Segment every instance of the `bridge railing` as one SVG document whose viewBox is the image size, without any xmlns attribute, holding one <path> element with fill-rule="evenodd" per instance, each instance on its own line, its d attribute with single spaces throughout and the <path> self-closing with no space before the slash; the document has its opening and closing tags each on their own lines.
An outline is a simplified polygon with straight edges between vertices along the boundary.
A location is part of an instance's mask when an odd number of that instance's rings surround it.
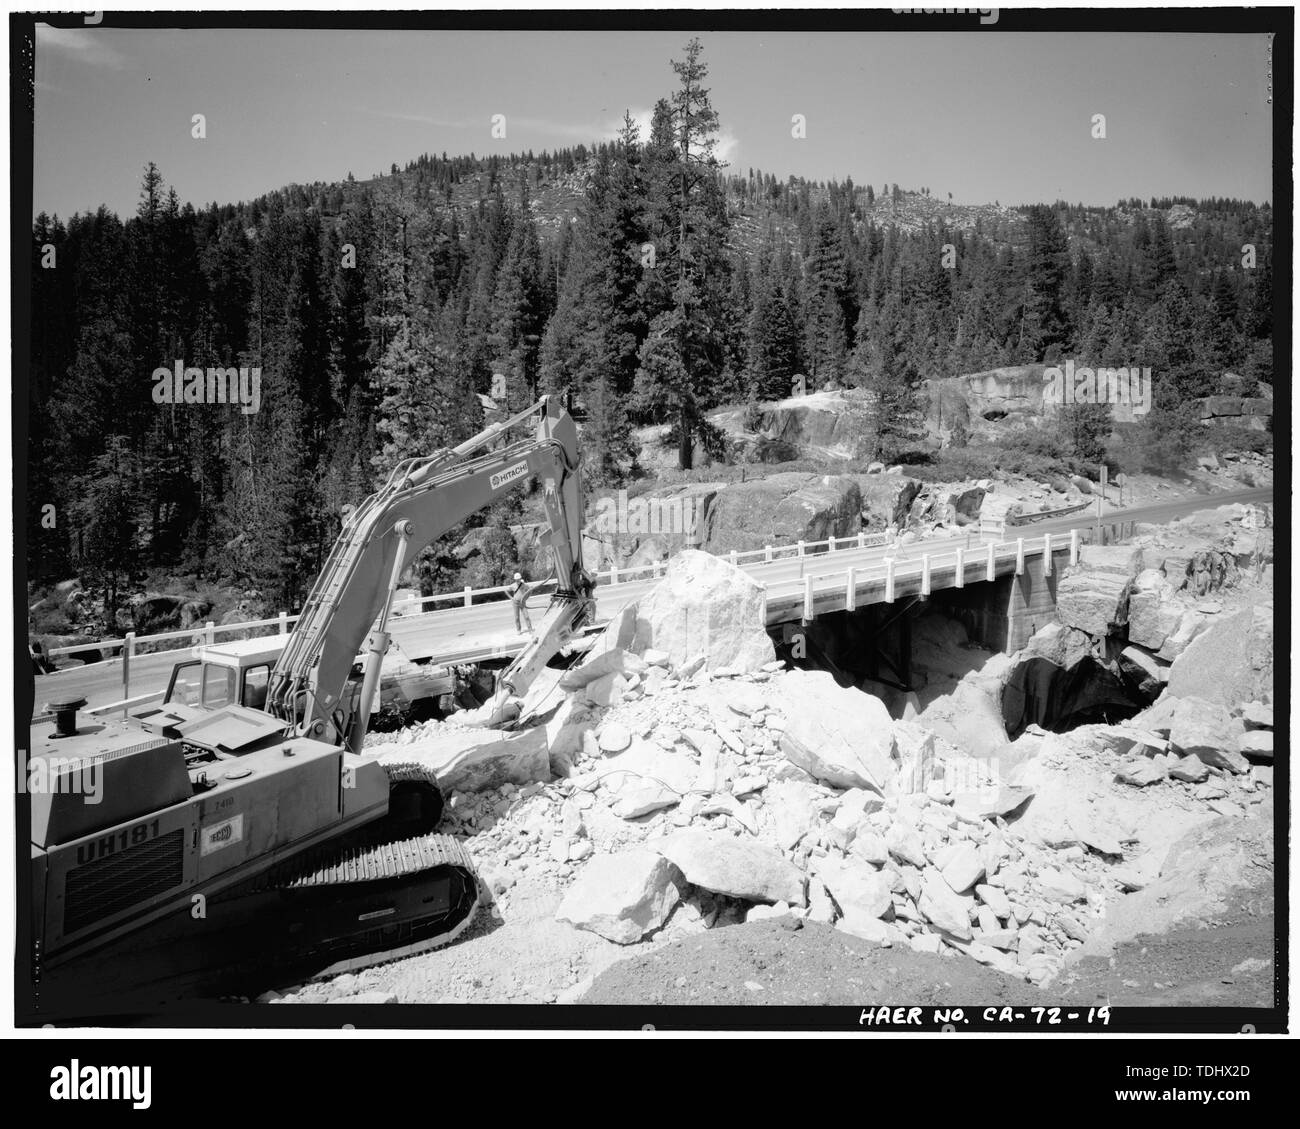
<svg viewBox="0 0 1300 1129">
<path fill-rule="evenodd" d="M 1053 554 L 1068 548 L 1070 564 L 1077 564 L 1080 551 L 1080 533 L 1076 528 L 1067 534 L 1050 532 L 1037 537 L 989 541 L 898 559 L 891 557 L 867 565 L 850 566 L 844 570 L 812 572 L 763 584 L 767 605 L 775 600 L 802 599 L 801 619 L 810 620 L 815 617 L 815 603 L 842 590 L 844 594 L 844 610 L 855 610 L 858 588 L 865 584 L 883 584 L 886 604 L 894 602 L 897 585 L 904 580 L 919 580 L 919 595 L 929 596 L 935 574 L 954 570 L 954 587 L 962 587 L 969 582 L 992 581 L 998 574 L 1000 564 L 1015 560 L 1014 575 L 1025 573 L 1027 557 L 1040 556 L 1043 575 L 1050 575 L 1053 568 Z"/>
<path fill-rule="evenodd" d="M 886 602 L 893 602 L 898 581 L 920 578 L 920 594 L 929 596 L 934 573 L 954 568 L 954 586 L 963 587 L 974 569 L 974 581 L 995 579 L 998 563 L 1014 557 L 1016 575 L 1024 573 L 1026 556 L 1041 554 L 1044 574 L 1052 571 L 1052 553 L 1069 546 L 1071 564 L 1079 559 L 1080 535 L 1076 528 L 1067 535 L 1047 533 L 1038 538 L 992 541 L 965 539 L 965 544 L 899 559 L 889 556 L 866 565 L 851 565 L 842 571 L 801 572 L 800 576 L 767 582 L 763 586 L 768 604 L 775 597 L 802 597 L 804 619 L 814 618 L 815 602 L 843 586 L 846 611 L 855 609 L 857 588 L 864 583 L 884 582 Z M 217 630 L 238 630 L 275 625 L 282 636 L 297 618 L 283 613 L 273 618 L 228 625 L 206 624 L 203 629 L 171 632 L 138 638 L 130 632 L 121 640 L 122 700 L 88 710 L 94 715 L 117 711 L 163 697 L 164 690 L 132 697 L 130 690 L 131 664 L 137 643 L 182 638 L 212 642 Z M 819 565 L 839 548 L 865 546 L 862 539 L 834 539 L 797 545 L 794 556 L 815 557 Z M 739 562 L 762 555 L 765 562 L 779 557 L 767 557 L 767 549 L 730 555 Z M 408 607 L 448 599 L 445 594 L 403 602 Z M 478 590 L 465 589 L 466 607 L 472 594 L 504 591 L 504 587 Z M 617 583 L 617 571 L 603 574 L 611 585 Z M 828 552 L 809 554 L 806 549 L 824 546 Z M 59 648 L 50 654 L 70 653 L 80 648 Z M 112 641 L 96 644 L 100 647 L 112 645 Z"/>
<path fill-rule="evenodd" d="M 213 645 L 221 635 L 273 627 L 284 636 L 300 616 L 281 611 L 274 617 L 224 624 L 211 621 L 185 629 L 146 635 L 129 632 L 121 638 L 92 641 L 50 649 L 49 657 L 120 650 L 120 655 L 104 657 L 103 665 L 106 669 L 121 664 L 122 701 L 135 705 L 141 700 L 131 695 L 131 669 L 143 646 L 180 640 L 179 652 L 187 646 Z M 738 567 L 805 558 L 823 559 L 841 551 L 883 547 L 897 543 L 897 534 L 889 532 L 871 534 L 860 532 L 855 535 L 797 542 L 789 545 L 767 545 L 760 549 L 728 552 L 724 557 Z M 470 607 L 487 599 L 507 595 L 506 586 L 493 586 L 477 589 L 467 586 L 457 591 L 398 601 L 392 610 L 399 615 L 422 614 L 440 604 L 453 604 Z M 666 572 L 668 561 L 659 561 L 623 568 L 615 566 L 594 575 L 599 587 L 613 587 L 638 580 L 659 578 Z M 967 531 L 968 544 L 975 532 Z"/>
</svg>

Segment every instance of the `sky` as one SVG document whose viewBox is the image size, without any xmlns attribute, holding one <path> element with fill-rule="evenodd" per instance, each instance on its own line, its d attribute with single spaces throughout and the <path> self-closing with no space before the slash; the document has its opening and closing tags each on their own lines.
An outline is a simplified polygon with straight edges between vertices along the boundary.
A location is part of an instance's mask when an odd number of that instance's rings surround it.
<svg viewBox="0 0 1300 1129">
<path fill-rule="evenodd" d="M 135 211 L 143 167 L 152 160 L 183 201 L 233 203 L 288 184 L 367 177 L 428 152 L 482 155 L 558 148 L 612 137 L 625 109 L 645 123 L 655 101 L 671 92 L 688 32 L 317 31 L 54 29 L 37 25 L 34 211 L 66 216 L 105 205 L 123 216 Z M 712 99 L 720 120 L 719 153 L 737 173 L 754 169 L 817 180 L 850 176 L 858 185 L 896 183 L 967 203 L 1078 202 L 1103 205 L 1133 196 L 1223 196 L 1271 200 L 1272 109 L 1266 102 L 1267 42 L 1263 35 L 1017 33 L 984 30 L 968 33 L 701 33 Z M 191 137 L 194 114 L 206 116 L 206 139 Z M 505 114 L 506 139 L 492 138 L 492 118 Z M 1106 138 L 1093 138 L 1095 114 L 1105 114 Z M 794 114 L 806 119 L 806 137 L 792 137 Z"/>
</svg>

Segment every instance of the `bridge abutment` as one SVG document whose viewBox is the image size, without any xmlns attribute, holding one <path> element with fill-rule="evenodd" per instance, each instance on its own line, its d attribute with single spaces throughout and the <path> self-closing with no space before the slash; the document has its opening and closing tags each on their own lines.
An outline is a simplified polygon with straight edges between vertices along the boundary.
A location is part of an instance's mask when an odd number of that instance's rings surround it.
<svg viewBox="0 0 1300 1129">
<path fill-rule="evenodd" d="M 934 601 L 963 623 L 969 637 L 987 647 L 1010 654 L 1024 647 L 1035 632 L 1056 618 L 1056 594 L 1059 575 L 1069 564 L 1069 549 L 1053 550 L 1051 572 L 1044 575 L 1041 558 L 1035 559 L 1020 574 L 1003 576 L 991 581 L 969 584 L 962 589 L 950 588 L 934 594 Z"/>
</svg>

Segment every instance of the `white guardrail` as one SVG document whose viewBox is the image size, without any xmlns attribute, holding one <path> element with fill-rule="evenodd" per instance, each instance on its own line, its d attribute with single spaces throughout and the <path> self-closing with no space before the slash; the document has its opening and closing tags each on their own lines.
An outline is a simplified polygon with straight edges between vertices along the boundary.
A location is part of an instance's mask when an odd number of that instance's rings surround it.
<svg viewBox="0 0 1300 1129">
<path fill-rule="evenodd" d="M 766 606 L 775 601 L 802 600 L 801 618 L 807 621 L 815 617 L 815 602 L 843 592 L 843 610 L 854 611 L 859 587 L 867 583 L 884 583 L 884 602 L 893 603 L 899 581 L 919 579 L 919 595 L 930 596 L 934 574 L 952 569 L 954 577 L 953 587 L 962 588 L 969 578 L 976 582 L 995 580 L 998 562 L 1015 559 L 1014 575 L 1024 574 L 1026 555 L 1041 554 L 1041 566 L 1044 577 L 1050 575 L 1053 568 L 1052 553 L 1069 548 L 1070 564 L 1078 564 L 1080 549 L 1080 531 L 1076 529 L 1066 534 L 1049 532 L 1037 537 L 979 542 L 899 560 L 891 556 L 865 566 L 851 566 L 841 571 L 810 573 L 763 584 Z"/>
<path fill-rule="evenodd" d="M 186 638 L 191 646 L 214 643 L 218 634 L 276 626 L 280 635 L 287 634 L 290 625 L 297 622 L 298 615 L 280 611 L 276 617 L 219 625 L 209 620 L 203 626 L 144 636 L 129 631 L 123 638 L 88 640 L 84 643 L 52 649 L 48 653 L 50 657 L 104 649 L 123 648 L 125 654 L 134 655 L 136 647 L 144 644 Z M 887 534 L 861 534 L 810 542 L 801 541 L 789 546 L 766 546 L 762 549 L 742 552 L 732 551 L 725 556 L 734 566 L 746 562 L 765 563 L 817 554 L 816 550 L 823 548 L 830 552 L 840 549 L 880 547 L 889 543 Z M 488 596 L 506 595 L 508 589 L 505 585 L 476 589 L 467 586 L 459 591 L 406 600 L 394 605 L 395 610 L 410 614 L 413 607 L 423 613 L 426 605 L 449 602 L 468 607 Z M 639 566 L 615 567 L 595 575 L 596 585 L 612 586 L 638 579 L 659 577 L 665 573 L 667 561 L 658 561 Z"/>
<path fill-rule="evenodd" d="M 1045 573 L 1051 573 L 1051 551 L 1065 547 L 1049 533 L 1040 538 L 1004 540 L 1005 527 L 994 528 L 982 521 L 977 534 L 968 532 L 964 546 L 900 560 L 886 556 L 880 563 L 829 572 L 807 573 L 763 585 L 767 602 L 776 597 L 803 596 L 804 618 L 813 619 L 813 603 L 842 585 L 846 610 L 854 610 L 857 587 L 866 582 L 884 580 L 886 602 L 893 602 L 895 585 L 900 579 L 920 577 L 922 595 L 930 594 L 932 573 L 954 567 L 956 587 L 964 586 L 970 569 L 983 563 L 985 574 L 978 579 L 994 579 L 997 560 L 1016 554 L 1016 574 L 1023 572 L 1025 552 L 1042 551 Z M 50 656 L 120 647 L 121 661 L 123 700 L 86 711 L 95 714 L 125 709 L 162 697 L 163 690 L 131 698 L 130 669 L 138 645 L 181 639 L 188 640 L 191 646 L 215 643 L 217 634 L 272 627 L 284 636 L 299 617 L 282 611 L 272 618 L 219 625 L 209 621 L 201 627 L 143 636 L 130 632 L 120 639 L 101 640 L 50 650 Z M 892 543 L 887 534 L 863 534 L 828 539 L 726 554 L 728 561 L 738 566 L 812 557 L 824 559 L 837 551 L 884 547 Z M 470 608 L 478 598 L 507 593 L 505 585 L 476 589 L 467 586 L 460 591 L 402 601 L 394 610 L 423 612 L 427 605 L 451 602 Z M 628 568 L 615 567 L 595 575 L 597 584 L 611 587 L 638 579 L 655 578 L 664 574 L 668 562 L 661 561 Z M 1072 564 L 1079 559 L 1079 533 L 1075 529 L 1068 537 Z M 913 550 L 924 542 L 894 543 L 898 551 Z"/>
</svg>

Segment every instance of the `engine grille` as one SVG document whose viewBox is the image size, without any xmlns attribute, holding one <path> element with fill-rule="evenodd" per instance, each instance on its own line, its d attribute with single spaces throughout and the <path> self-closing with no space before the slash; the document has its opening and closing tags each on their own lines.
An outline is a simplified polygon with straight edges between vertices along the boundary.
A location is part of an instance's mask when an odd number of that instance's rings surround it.
<svg viewBox="0 0 1300 1129">
<path fill-rule="evenodd" d="M 65 880 L 64 934 L 71 934 L 127 909 L 145 899 L 162 893 L 181 883 L 183 876 L 183 829 L 179 828 L 145 843 L 133 846 L 68 871 Z"/>
</svg>

